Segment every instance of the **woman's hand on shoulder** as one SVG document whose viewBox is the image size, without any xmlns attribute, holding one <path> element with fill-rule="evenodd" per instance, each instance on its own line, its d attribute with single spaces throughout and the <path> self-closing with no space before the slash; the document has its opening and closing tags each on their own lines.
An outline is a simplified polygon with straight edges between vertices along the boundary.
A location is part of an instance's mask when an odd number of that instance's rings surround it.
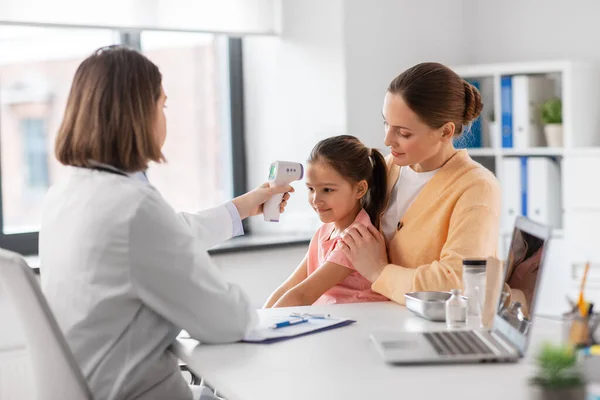
<svg viewBox="0 0 600 400">
<path fill-rule="evenodd" d="M 264 203 L 275 194 L 284 193 L 280 207 L 280 212 L 283 213 L 290 197 L 290 193 L 295 191 L 293 187 L 289 185 L 270 187 L 268 183 L 264 183 L 253 190 L 233 199 L 233 203 L 236 207 L 242 220 L 250 216 L 254 216 L 262 213 Z"/>
<path fill-rule="evenodd" d="M 380 276 L 388 261 L 385 239 L 381 233 L 376 228 L 371 225 L 369 227 L 359 223 L 355 223 L 345 230 L 341 236 L 342 240 L 339 245 L 354 267 L 360 274 L 371 282 L 373 282 Z"/>
</svg>

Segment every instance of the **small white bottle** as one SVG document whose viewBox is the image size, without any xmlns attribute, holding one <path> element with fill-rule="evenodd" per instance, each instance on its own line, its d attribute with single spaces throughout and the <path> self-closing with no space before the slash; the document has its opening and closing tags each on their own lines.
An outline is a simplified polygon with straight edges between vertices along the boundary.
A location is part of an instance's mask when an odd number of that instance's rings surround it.
<svg viewBox="0 0 600 400">
<path fill-rule="evenodd" d="M 460 289 L 452 289 L 451 292 L 452 296 L 447 300 L 445 304 L 445 308 L 446 324 L 448 329 L 457 329 L 464 328 L 466 324 L 467 305 L 467 301 L 462 297 Z"/>
</svg>

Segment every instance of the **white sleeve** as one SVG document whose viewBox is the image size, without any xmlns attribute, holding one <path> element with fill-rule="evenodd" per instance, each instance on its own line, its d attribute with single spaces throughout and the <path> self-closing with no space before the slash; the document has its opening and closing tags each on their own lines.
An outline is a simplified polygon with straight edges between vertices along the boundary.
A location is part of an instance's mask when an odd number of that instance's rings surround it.
<svg viewBox="0 0 600 400">
<path fill-rule="evenodd" d="M 238 286 L 226 282 L 204 249 L 204 245 L 198 246 L 199 239 L 183 225 L 175 212 L 157 195 L 151 194 L 142 202 L 131 222 L 130 231 L 130 259 L 132 284 L 141 300 L 150 308 L 179 327 L 186 330 L 192 337 L 202 342 L 213 343 L 231 342 L 240 340 L 252 321 L 256 319 L 256 310 L 251 310 L 247 297 Z M 193 222 L 199 230 L 200 217 Z M 207 221 L 211 222 L 211 217 L 207 216 Z M 210 227 L 203 230 L 208 232 Z M 223 208 L 225 215 L 227 210 Z"/>
<path fill-rule="evenodd" d="M 219 206 L 193 213 L 180 212 L 176 215 L 190 228 L 192 233 L 202 244 L 202 248 L 208 249 L 233 237 L 232 218 L 230 213 L 224 204 Z"/>
</svg>

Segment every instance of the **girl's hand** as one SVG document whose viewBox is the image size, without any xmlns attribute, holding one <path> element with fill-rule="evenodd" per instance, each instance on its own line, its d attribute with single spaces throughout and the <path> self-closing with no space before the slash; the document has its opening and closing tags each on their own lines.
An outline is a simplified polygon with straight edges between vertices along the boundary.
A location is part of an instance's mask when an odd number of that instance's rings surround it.
<svg viewBox="0 0 600 400">
<path fill-rule="evenodd" d="M 385 240 L 382 234 L 372 226 L 366 227 L 360 223 L 356 223 L 346 229 L 341 236 L 342 240 L 339 245 L 354 267 L 360 274 L 371 282 L 374 282 L 381 274 L 388 262 Z"/>
<path fill-rule="evenodd" d="M 280 207 L 280 212 L 283 213 L 290 197 L 289 193 L 294 192 L 294 188 L 288 185 L 284 186 L 269 187 L 269 183 L 264 183 L 257 188 L 236 198 L 232 202 L 236 207 L 242 220 L 243 219 L 263 213 L 263 206 L 266 201 L 274 195 L 280 193 L 284 193 Z"/>
</svg>

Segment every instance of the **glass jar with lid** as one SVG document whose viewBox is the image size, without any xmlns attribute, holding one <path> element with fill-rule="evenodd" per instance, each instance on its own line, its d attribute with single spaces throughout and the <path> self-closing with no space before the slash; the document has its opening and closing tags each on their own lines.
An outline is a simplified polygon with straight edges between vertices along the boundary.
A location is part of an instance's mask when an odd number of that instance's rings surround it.
<svg viewBox="0 0 600 400">
<path fill-rule="evenodd" d="M 464 295 L 467 299 L 467 325 L 472 328 L 483 328 L 482 315 L 484 306 L 486 286 L 486 273 L 487 259 L 463 259 L 463 281 Z"/>
</svg>

